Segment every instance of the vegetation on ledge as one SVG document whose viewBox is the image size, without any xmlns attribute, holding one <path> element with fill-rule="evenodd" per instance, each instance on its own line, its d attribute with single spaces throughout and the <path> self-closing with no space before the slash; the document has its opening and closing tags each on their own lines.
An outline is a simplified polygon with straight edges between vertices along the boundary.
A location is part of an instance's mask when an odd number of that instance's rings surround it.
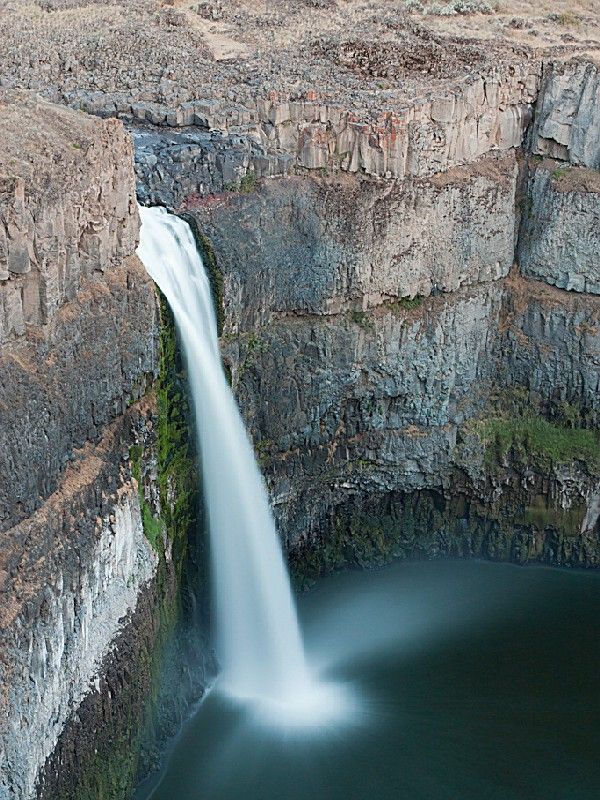
<svg viewBox="0 0 600 800">
<path fill-rule="evenodd" d="M 600 436 L 597 431 L 581 428 L 558 425 L 532 413 L 525 413 L 519 416 L 499 415 L 475 421 L 471 425 L 471 429 L 478 434 L 486 446 L 486 462 L 489 467 L 493 467 L 504 460 L 510 452 L 520 463 L 530 463 L 548 471 L 555 465 L 577 462 L 582 462 L 592 474 L 600 474 Z"/>
<path fill-rule="evenodd" d="M 417 295 L 413 297 L 402 297 L 394 301 L 387 304 L 387 306 L 392 313 L 396 314 L 417 309 L 423 305 L 424 297 L 420 295 Z"/>
<path fill-rule="evenodd" d="M 160 294 L 160 363 L 157 387 L 158 423 L 158 482 L 162 519 L 173 545 L 173 562 L 180 579 L 189 536 L 196 522 L 200 503 L 195 441 L 192 431 L 192 415 L 188 397 L 187 374 L 180 349 L 172 312 L 165 298 Z"/>
<path fill-rule="evenodd" d="M 364 330 L 370 332 L 374 330 L 374 323 L 364 311 L 350 311 L 350 318 L 352 322 L 360 327 Z"/>
</svg>

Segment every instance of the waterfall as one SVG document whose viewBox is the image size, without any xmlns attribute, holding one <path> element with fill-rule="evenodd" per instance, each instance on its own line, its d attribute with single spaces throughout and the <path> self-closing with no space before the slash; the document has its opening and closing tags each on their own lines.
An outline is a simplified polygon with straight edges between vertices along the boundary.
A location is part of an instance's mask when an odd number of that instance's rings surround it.
<svg viewBox="0 0 600 800">
<path fill-rule="evenodd" d="M 216 647 L 221 669 L 217 685 L 219 690 L 235 697 L 266 702 L 283 710 L 320 705 L 315 698 L 316 685 L 307 667 L 294 599 L 266 491 L 247 433 L 222 367 L 218 344 L 216 320 L 209 280 L 197 250 L 191 230 L 184 221 L 160 208 L 139 208 L 142 222 L 138 254 L 148 272 L 163 292 L 173 312 L 186 358 L 190 389 L 196 416 L 204 495 L 210 529 L 212 585 L 216 626 Z"/>
</svg>

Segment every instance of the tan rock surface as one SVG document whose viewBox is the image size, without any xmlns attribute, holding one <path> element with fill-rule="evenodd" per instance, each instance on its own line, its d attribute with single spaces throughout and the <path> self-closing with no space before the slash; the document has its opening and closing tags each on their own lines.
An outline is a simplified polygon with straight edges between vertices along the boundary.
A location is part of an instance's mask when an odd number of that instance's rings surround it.
<svg viewBox="0 0 600 800">
<path fill-rule="evenodd" d="M 115 120 L 99 121 L 65 108 L 54 106 L 30 93 L 6 91 L 0 94 L 0 137 L 3 143 L 0 153 L 0 341 L 24 334 L 26 325 L 46 324 L 65 301 L 74 297 L 82 281 L 119 263 L 134 252 L 137 240 L 138 218 L 134 192 L 132 146 L 120 122 Z"/>
</svg>

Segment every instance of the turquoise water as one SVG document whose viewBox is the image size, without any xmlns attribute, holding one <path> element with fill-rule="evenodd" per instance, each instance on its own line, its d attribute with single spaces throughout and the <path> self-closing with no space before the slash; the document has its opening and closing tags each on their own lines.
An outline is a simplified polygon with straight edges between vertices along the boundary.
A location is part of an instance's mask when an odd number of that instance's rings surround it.
<svg viewBox="0 0 600 800">
<path fill-rule="evenodd" d="M 345 713 L 322 728 L 283 729 L 266 725 L 249 709 L 233 705 L 213 691 L 181 732 L 159 784 L 139 791 L 136 800 L 384 800 L 596 800 L 600 795 L 600 574 L 475 562 L 441 561 L 397 564 L 379 571 L 345 573 L 325 579 L 310 593 L 300 598 L 299 610 L 310 662 L 317 665 L 323 678 L 345 688 Z"/>
</svg>

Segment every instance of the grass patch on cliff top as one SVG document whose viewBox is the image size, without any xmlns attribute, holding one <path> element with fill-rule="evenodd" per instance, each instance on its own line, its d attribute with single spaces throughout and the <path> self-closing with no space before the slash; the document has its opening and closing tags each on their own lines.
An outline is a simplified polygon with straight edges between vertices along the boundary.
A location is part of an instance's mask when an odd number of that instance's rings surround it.
<svg viewBox="0 0 600 800">
<path fill-rule="evenodd" d="M 505 458 L 510 452 L 522 462 L 535 464 L 547 470 L 551 469 L 554 465 L 566 464 L 578 461 L 582 462 L 592 474 L 600 474 L 600 435 L 594 430 L 561 426 L 554 424 L 543 418 L 532 414 L 525 414 L 521 416 L 497 416 L 473 422 L 473 429 L 479 436 L 487 447 L 486 459 L 490 465 Z"/>
</svg>

